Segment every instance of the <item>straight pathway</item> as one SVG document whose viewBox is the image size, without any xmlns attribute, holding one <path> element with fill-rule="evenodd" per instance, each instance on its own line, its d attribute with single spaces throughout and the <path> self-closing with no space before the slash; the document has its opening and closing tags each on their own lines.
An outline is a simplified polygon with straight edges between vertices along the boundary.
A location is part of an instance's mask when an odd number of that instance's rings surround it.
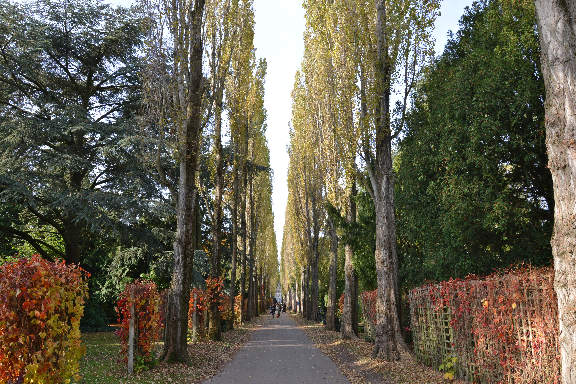
<svg viewBox="0 0 576 384">
<path fill-rule="evenodd" d="M 349 384 L 348 380 L 344 377 L 332 360 L 315 347 L 304 332 L 298 328 L 294 321 L 284 312 L 280 318 L 270 319 L 270 314 L 263 325 L 254 331 L 248 343 L 239 350 L 233 360 L 225 366 L 223 372 L 203 383 L 207 384 L 319 384 L 323 383 L 344 384 Z"/>
</svg>

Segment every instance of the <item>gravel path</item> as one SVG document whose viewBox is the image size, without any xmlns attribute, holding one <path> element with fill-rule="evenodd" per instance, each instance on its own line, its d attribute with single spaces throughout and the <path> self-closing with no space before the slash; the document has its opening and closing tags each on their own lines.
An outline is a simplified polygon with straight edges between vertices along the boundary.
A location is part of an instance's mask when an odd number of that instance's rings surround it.
<svg viewBox="0 0 576 384">
<path fill-rule="evenodd" d="M 349 384 L 348 380 L 344 377 L 335 364 L 323 353 L 315 347 L 303 331 L 299 329 L 292 319 L 284 313 L 280 318 L 267 319 L 262 326 L 254 330 L 250 341 L 238 351 L 233 360 L 225 366 L 220 374 L 204 382 L 206 384 L 318 384 L 322 383 Z"/>
</svg>

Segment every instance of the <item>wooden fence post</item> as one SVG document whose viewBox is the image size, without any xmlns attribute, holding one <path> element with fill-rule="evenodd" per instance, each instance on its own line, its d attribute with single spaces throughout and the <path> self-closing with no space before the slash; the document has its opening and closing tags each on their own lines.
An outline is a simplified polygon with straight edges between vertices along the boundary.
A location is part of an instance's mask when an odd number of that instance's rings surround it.
<svg viewBox="0 0 576 384">
<path fill-rule="evenodd" d="M 129 327 L 128 350 L 128 372 L 130 375 L 133 374 L 134 368 L 134 356 L 135 322 L 134 299 L 134 295 L 132 291 L 130 294 L 130 314 Z"/>
<path fill-rule="evenodd" d="M 195 291 L 193 294 L 193 315 L 192 324 L 193 322 L 192 329 L 192 340 L 195 341 L 197 340 L 197 294 Z"/>
</svg>

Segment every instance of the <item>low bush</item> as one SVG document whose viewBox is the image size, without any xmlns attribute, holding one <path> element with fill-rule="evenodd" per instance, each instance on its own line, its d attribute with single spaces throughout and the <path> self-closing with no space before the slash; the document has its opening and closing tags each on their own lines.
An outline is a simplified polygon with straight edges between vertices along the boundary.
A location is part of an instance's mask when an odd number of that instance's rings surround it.
<svg viewBox="0 0 576 384">
<path fill-rule="evenodd" d="M 88 295 L 87 279 L 89 274 L 76 265 L 66 265 L 64 261 L 50 262 L 35 254 L 32 258 L 8 262 L 0 267 L 0 382 L 43 383 L 47 384 L 68 382 L 72 379 L 78 379 L 79 361 L 84 351 L 80 336 L 80 320 L 83 315 L 83 307 Z"/>
<path fill-rule="evenodd" d="M 127 357 L 129 332 L 129 325 L 131 317 L 130 307 L 134 304 L 135 344 L 135 361 L 146 363 L 141 365 L 150 364 L 154 362 L 153 349 L 153 343 L 158 340 L 162 328 L 160 311 L 161 301 L 160 295 L 154 282 L 142 280 L 138 280 L 126 286 L 117 303 L 117 311 L 120 328 L 117 332 L 121 339 L 124 361 Z"/>
</svg>

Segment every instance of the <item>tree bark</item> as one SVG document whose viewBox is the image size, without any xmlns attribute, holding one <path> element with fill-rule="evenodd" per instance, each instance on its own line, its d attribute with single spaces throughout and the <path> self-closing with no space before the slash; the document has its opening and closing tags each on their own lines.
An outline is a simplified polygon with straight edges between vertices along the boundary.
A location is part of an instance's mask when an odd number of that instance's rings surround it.
<svg viewBox="0 0 576 384">
<path fill-rule="evenodd" d="M 309 320 L 313 320 L 312 315 L 312 281 L 312 268 L 311 263 L 309 263 L 306 269 L 306 318 Z"/>
<path fill-rule="evenodd" d="M 302 301 L 301 296 L 302 298 L 301 289 L 301 284 L 297 281 L 296 280 L 295 295 L 296 304 L 294 312 L 301 314 L 301 307 Z"/>
<path fill-rule="evenodd" d="M 319 210 L 314 197 L 312 201 L 313 217 L 313 231 L 311 248 L 312 254 L 312 258 L 310 266 L 310 270 L 311 274 L 310 279 L 310 319 L 314 321 L 319 321 L 319 316 L 318 310 L 319 304 L 318 302 L 319 298 L 319 270 L 318 272 L 319 264 L 319 228 L 320 230 L 319 221 Z"/>
<path fill-rule="evenodd" d="M 352 296 L 352 304 L 351 308 L 352 314 L 352 327 L 353 331 L 356 336 L 358 335 L 358 304 L 359 286 L 358 274 L 355 270 L 353 275 Z"/>
<path fill-rule="evenodd" d="M 221 132 L 222 120 L 221 115 L 222 111 L 220 106 L 221 100 L 215 100 L 215 124 L 214 141 L 215 163 L 216 170 L 215 175 L 214 202 L 214 216 L 212 228 L 212 234 L 213 238 L 211 264 L 211 269 L 210 274 L 212 278 L 220 278 L 220 264 L 221 254 L 220 250 L 222 219 L 222 199 L 223 177 L 223 170 Z M 209 338 L 212 340 L 221 340 L 220 312 L 218 309 L 218 303 L 210 303 L 210 321 Z"/>
<path fill-rule="evenodd" d="M 239 182 L 237 162 L 235 159 L 233 167 L 233 192 L 232 190 L 233 197 L 231 221 L 232 221 L 232 238 L 231 245 L 232 249 L 231 262 L 230 293 L 230 305 L 233 315 L 233 320 L 235 317 L 236 289 L 237 259 L 238 247 L 237 245 L 238 233 L 238 196 L 239 194 L 238 190 Z M 230 325 L 231 330 L 234 325 L 234 319 Z M 236 143 L 233 142 L 235 151 L 237 147 Z"/>
<path fill-rule="evenodd" d="M 64 244 L 64 257 L 67 263 L 81 264 L 82 260 L 82 231 L 79 224 L 74 222 L 70 219 L 64 219 L 63 226 L 62 237 Z"/>
<path fill-rule="evenodd" d="M 355 338 L 356 336 L 353 325 L 354 283 L 354 279 L 355 273 L 353 259 L 353 250 L 351 244 L 347 241 L 345 244 L 345 278 L 344 301 L 341 323 L 341 336 L 345 339 Z M 348 176 L 346 181 L 349 186 L 346 198 L 346 220 L 349 226 L 354 222 L 355 222 L 356 210 L 354 198 L 355 192 L 355 182 L 353 177 Z"/>
<path fill-rule="evenodd" d="M 248 170 L 248 181 L 246 219 L 246 242 L 247 248 L 246 252 L 248 265 L 248 277 L 247 275 L 248 283 L 247 312 L 246 320 L 250 320 L 254 315 L 255 308 L 254 307 L 254 249 L 253 251 L 255 234 L 254 217 L 254 208 L 253 181 L 254 173 Z M 248 151 L 248 155 L 251 162 L 253 162 L 253 141 L 249 139 Z"/>
<path fill-rule="evenodd" d="M 337 268 L 338 246 L 338 238 L 335 225 L 332 220 L 328 217 L 328 232 L 330 239 L 330 254 L 329 281 L 328 294 L 326 318 L 326 329 L 334 331 L 336 328 L 336 320 L 337 292 L 336 293 L 337 285 Z"/>
<path fill-rule="evenodd" d="M 376 304 L 377 318 L 375 329 L 375 344 L 373 354 L 388 361 L 400 359 L 399 344 L 403 345 L 401 336 L 398 312 L 397 299 L 398 295 L 396 291 L 398 264 L 397 260 L 394 203 L 393 195 L 394 189 L 392 173 L 392 156 L 391 145 L 392 135 L 390 127 L 390 100 L 392 67 L 388 50 L 389 43 L 386 31 L 387 17 L 385 0 L 378 0 L 376 5 L 377 19 L 376 23 L 377 45 L 377 56 L 375 72 L 375 77 L 378 100 L 375 111 L 376 153 L 371 179 L 375 205 L 376 225 L 375 257 L 377 278 L 377 300 Z"/>
<path fill-rule="evenodd" d="M 190 285 L 194 254 L 196 191 L 195 178 L 200 146 L 202 106 L 202 56 L 203 52 L 202 31 L 202 24 L 205 0 L 197 0 L 194 5 L 190 29 L 190 43 L 189 57 L 179 58 L 187 61 L 187 65 L 178 67 L 179 85 L 177 98 L 185 116 L 178 130 L 178 149 L 179 177 L 177 211 L 177 229 L 174 245 L 174 266 L 167 306 L 165 342 L 162 359 L 168 362 L 188 360 L 187 344 L 188 314 L 190 291 Z M 175 45 L 180 46 L 181 41 L 175 36 Z M 179 22 L 185 22 L 176 17 Z"/>
<path fill-rule="evenodd" d="M 302 301 L 301 299 L 302 305 L 302 316 L 307 319 L 307 305 L 308 307 L 307 298 L 307 282 L 306 284 L 307 278 L 307 268 L 305 267 L 303 268 L 301 284 L 302 294 Z"/>
<path fill-rule="evenodd" d="M 246 152 L 243 152 L 242 158 L 241 173 L 240 177 L 242 185 L 242 189 L 240 213 L 240 239 L 239 248 L 241 260 L 240 292 L 240 314 L 241 312 L 240 321 L 242 322 L 246 321 L 245 301 L 246 297 L 246 260 L 247 254 L 246 250 L 247 244 L 247 224 L 246 220 L 247 200 L 247 183 L 246 160 Z"/>
<path fill-rule="evenodd" d="M 535 0 L 540 39 L 542 68 L 546 90 L 545 114 L 546 138 L 548 157 L 548 165 L 552 175 L 554 191 L 554 227 L 551 242 L 555 271 L 555 288 L 558 300 L 560 357 L 561 357 L 561 378 L 563 384 L 576 384 L 576 378 L 576 284 L 576 95 L 576 0 Z"/>
</svg>

